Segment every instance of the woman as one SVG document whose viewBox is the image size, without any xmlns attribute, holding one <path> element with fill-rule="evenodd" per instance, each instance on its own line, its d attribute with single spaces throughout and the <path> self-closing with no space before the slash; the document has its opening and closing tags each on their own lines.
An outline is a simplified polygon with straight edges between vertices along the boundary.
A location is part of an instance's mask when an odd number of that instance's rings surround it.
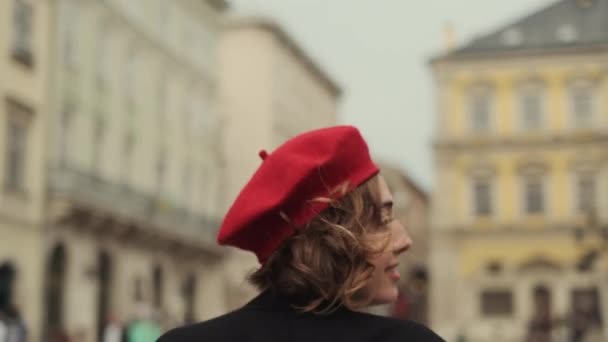
<svg viewBox="0 0 608 342">
<path fill-rule="evenodd" d="M 249 277 L 262 293 L 241 309 L 209 321 L 173 330 L 161 337 L 158 342 L 234 341 L 444 341 L 430 330 L 413 322 L 390 319 L 361 312 L 366 306 L 394 302 L 399 294 L 397 289 L 399 256 L 409 248 L 412 242 L 402 225 L 393 219 L 391 193 L 370 157 L 367 145 L 355 127 L 339 126 L 308 132 L 291 139 L 270 154 L 261 151 L 262 164 L 241 192 L 224 219 L 218 238 L 219 244 L 230 245 L 255 253 L 262 266 Z"/>
</svg>

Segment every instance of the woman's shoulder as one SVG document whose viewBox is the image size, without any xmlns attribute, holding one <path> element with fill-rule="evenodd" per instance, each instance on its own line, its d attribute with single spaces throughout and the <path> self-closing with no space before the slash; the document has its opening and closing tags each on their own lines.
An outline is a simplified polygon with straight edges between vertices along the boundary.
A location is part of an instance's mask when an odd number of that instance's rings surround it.
<svg viewBox="0 0 608 342">
<path fill-rule="evenodd" d="M 284 341 L 283 336 L 303 335 L 312 336 L 349 336 L 349 340 L 356 341 L 377 341 L 446 342 L 431 330 L 423 325 L 413 321 L 401 320 L 364 313 L 349 311 L 345 311 L 327 316 L 321 316 L 306 314 L 302 315 L 283 311 L 277 311 L 245 310 L 241 309 L 217 318 L 172 330 L 164 334 L 157 342 L 184 342 L 209 340 L 214 341 L 229 341 L 246 340 L 246 336 L 264 337 L 268 341 Z"/>
<path fill-rule="evenodd" d="M 237 310 L 212 319 L 184 326 L 172 329 L 162 335 L 156 342 L 185 342 L 203 340 L 220 340 L 218 335 L 225 335 L 235 331 L 234 326 L 235 322 L 241 321 L 238 316 L 242 311 Z"/>
<path fill-rule="evenodd" d="M 398 319 L 370 314 L 364 313 L 356 313 L 360 320 L 369 322 L 366 324 L 361 324 L 361 326 L 370 325 L 375 327 L 379 330 L 383 332 L 383 336 L 385 336 L 391 341 L 410 341 L 415 342 L 419 341 L 430 342 L 445 342 L 443 339 L 430 329 L 424 325 L 415 321 Z"/>
</svg>

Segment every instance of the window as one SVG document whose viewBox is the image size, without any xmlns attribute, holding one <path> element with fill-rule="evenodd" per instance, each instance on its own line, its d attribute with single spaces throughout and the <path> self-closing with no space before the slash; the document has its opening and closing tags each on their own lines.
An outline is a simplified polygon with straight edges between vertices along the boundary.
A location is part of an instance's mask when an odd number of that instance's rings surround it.
<svg viewBox="0 0 608 342">
<path fill-rule="evenodd" d="M 197 92 L 193 92 L 189 97 L 185 99 L 184 112 L 184 117 L 183 121 L 184 125 L 184 132 L 187 144 L 191 143 L 187 140 L 196 136 L 200 136 L 202 124 L 202 116 L 200 112 L 203 107 L 203 103 L 200 99 L 200 95 L 196 96 Z"/>
<path fill-rule="evenodd" d="M 484 92 L 472 96 L 470 101 L 471 125 L 473 131 L 478 132 L 486 132 L 490 130 L 491 122 L 491 99 L 489 95 Z"/>
<path fill-rule="evenodd" d="M 503 270 L 503 266 L 501 262 L 497 261 L 491 261 L 493 262 L 489 262 L 486 266 L 486 270 L 489 274 L 496 275 L 500 274 Z"/>
<path fill-rule="evenodd" d="M 133 287 L 133 301 L 136 303 L 143 301 L 144 297 L 144 284 L 143 280 L 141 276 L 137 276 L 134 280 Z"/>
<path fill-rule="evenodd" d="M 587 326 L 601 329 L 602 323 L 602 313 L 600 293 L 596 287 L 589 287 L 587 288 L 576 288 L 571 290 L 571 295 L 570 299 L 571 307 L 571 312 L 580 317 L 585 317 Z"/>
<path fill-rule="evenodd" d="M 170 4 L 168 1 L 164 0 L 158 0 L 158 14 L 159 28 L 164 29 L 167 25 L 167 24 L 169 17 L 169 9 L 168 5 Z"/>
<path fill-rule="evenodd" d="M 484 290 L 481 294 L 481 312 L 484 317 L 509 316 L 513 313 L 513 296 L 511 290 Z"/>
<path fill-rule="evenodd" d="M 12 54 L 14 59 L 28 66 L 33 65 L 32 48 L 32 30 L 33 22 L 32 18 L 33 12 L 32 5 L 23 0 L 14 0 L 13 18 Z"/>
<path fill-rule="evenodd" d="M 536 90 L 531 90 L 523 92 L 520 96 L 520 101 L 523 129 L 531 131 L 538 130 L 542 127 L 543 123 L 543 118 L 542 97 L 540 91 Z"/>
<path fill-rule="evenodd" d="M 134 146 L 135 142 L 135 138 L 133 132 L 129 130 L 124 138 L 124 142 L 123 150 L 124 148 L 123 157 L 124 157 L 123 162 L 123 178 L 126 186 L 130 179 L 131 166 L 132 164 Z"/>
<path fill-rule="evenodd" d="M 212 61 L 211 57 L 213 53 L 213 38 L 209 31 L 208 27 L 201 26 L 198 32 L 197 41 L 199 48 L 199 56 L 198 60 L 202 66 L 208 66 Z"/>
<path fill-rule="evenodd" d="M 159 77 L 159 82 L 157 86 L 157 111 L 158 119 L 157 123 L 158 127 L 159 134 L 163 129 L 165 127 L 166 109 L 168 89 L 168 82 L 167 73 L 163 71 Z"/>
<path fill-rule="evenodd" d="M 510 28 L 505 31 L 504 31 L 502 35 L 502 39 L 503 43 L 509 46 L 515 46 L 520 45 L 523 41 L 523 36 L 522 31 L 517 28 Z"/>
<path fill-rule="evenodd" d="M 137 56 L 134 48 L 130 47 L 127 53 L 126 58 L 124 78 L 125 103 L 130 110 L 134 104 L 134 88 L 136 85 L 136 80 Z"/>
<path fill-rule="evenodd" d="M 63 17 L 60 21 L 63 25 L 63 59 L 64 65 L 70 68 L 76 67 L 77 36 L 76 32 L 78 31 L 78 14 L 74 12 L 74 7 L 67 7 L 71 5 L 69 5 L 64 3 Z"/>
<path fill-rule="evenodd" d="M 552 294 L 550 289 L 546 285 L 539 284 L 534 287 L 532 293 L 534 306 L 533 313 L 535 315 L 538 317 L 551 317 L 552 298 Z"/>
<path fill-rule="evenodd" d="M 8 100 L 7 107 L 6 143 L 5 160 L 5 178 L 4 182 L 7 189 L 20 191 L 24 190 L 24 176 L 26 169 L 27 145 L 29 126 L 33 112 L 31 109 L 13 100 Z"/>
<path fill-rule="evenodd" d="M 165 148 L 161 148 L 156 162 L 156 173 L 157 195 L 158 197 L 162 196 L 164 190 L 164 186 L 166 167 L 166 153 L 164 149 Z"/>
<path fill-rule="evenodd" d="M 105 121 L 102 115 L 98 115 L 95 119 L 94 123 L 93 132 L 93 137 L 92 166 L 93 170 L 97 170 L 101 153 L 101 149 L 103 144 L 103 140 L 105 133 Z"/>
<path fill-rule="evenodd" d="M 184 140 L 185 144 L 189 146 L 191 141 L 190 140 L 193 130 L 194 127 L 192 125 L 193 114 L 190 109 L 190 106 L 186 103 L 185 103 L 182 108 L 182 127 L 181 131 L 182 137 Z"/>
<path fill-rule="evenodd" d="M 576 128 L 588 128 L 592 127 L 593 121 L 593 100 L 592 89 L 587 86 L 575 86 L 570 91 L 570 103 L 573 123 Z"/>
<path fill-rule="evenodd" d="M 571 24 L 561 24 L 557 29 L 557 30 L 556 34 L 558 39 L 563 42 L 567 43 L 575 41 L 578 37 L 578 32 L 575 26 Z"/>
<path fill-rule="evenodd" d="M 195 118 L 195 122 L 196 132 L 199 137 L 203 137 L 207 134 L 209 138 L 212 136 L 213 132 L 209 132 L 217 128 L 212 116 L 211 109 L 209 106 L 209 102 L 205 96 L 199 99 L 197 107 L 195 110 L 196 111 Z"/>
<path fill-rule="evenodd" d="M 192 49 L 194 40 L 193 24 L 192 24 L 188 22 L 184 22 L 182 29 L 182 42 L 184 49 Z"/>
<path fill-rule="evenodd" d="M 126 13 L 130 18 L 134 18 L 138 17 L 140 10 L 137 5 L 137 2 L 133 1 L 126 1 L 123 3 L 125 7 L 124 8 L 126 12 Z"/>
<path fill-rule="evenodd" d="M 525 212 L 528 214 L 539 214 L 543 212 L 545 207 L 544 200 L 544 193 L 543 184 L 542 180 L 538 177 L 530 177 L 525 180 L 524 185 L 524 190 L 525 196 L 524 200 L 525 206 Z"/>
<path fill-rule="evenodd" d="M 186 164 L 183 170 L 183 177 L 182 181 L 183 193 L 184 199 L 183 197 L 183 202 L 186 208 L 189 208 L 191 201 L 190 202 L 191 192 L 191 174 L 192 176 L 191 168 L 189 164 Z"/>
<path fill-rule="evenodd" d="M 108 50 L 108 36 L 105 31 L 106 29 L 105 25 L 99 25 L 99 31 L 97 36 L 95 62 L 95 74 L 97 85 L 103 88 L 106 84 L 108 80 L 109 71 Z"/>
<path fill-rule="evenodd" d="M 483 216 L 488 216 L 492 214 L 493 205 L 492 200 L 492 189 L 490 181 L 486 179 L 476 179 L 473 184 L 473 189 L 475 209 L 474 211 L 476 216 L 480 217 Z"/>
<path fill-rule="evenodd" d="M 577 181 L 577 203 L 578 210 L 582 213 L 592 213 L 595 208 L 596 196 L 596 190 L 595 192 L 596 184 L 595 179 L 590 175 L 580 175 Z"/>
<path fill-rule="evenodd" d="M 75 111 L 74 106 L 68 103 L 65 103 L 60 114 L 59 123 L 59 132 L 58 137 L 59 141 L 58 144 L 59 160 L 64 164 L 67 160 L 68 148 L 69 144 L 70 130 L 72 123 Z"/>
</svg>

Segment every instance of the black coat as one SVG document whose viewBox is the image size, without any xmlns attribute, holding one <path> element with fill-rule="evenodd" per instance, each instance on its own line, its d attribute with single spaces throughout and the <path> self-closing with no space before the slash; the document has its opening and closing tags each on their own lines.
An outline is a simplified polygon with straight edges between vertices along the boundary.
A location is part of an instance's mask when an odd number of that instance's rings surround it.
<svg viewBox="0 0 608 342">
<path fill-rule="evenodd" d="M 331 314 L 323 316 L 306 313 L 300 313 L 291 308 L 287 301 L 268 292 L 264 292 L 242 308 L 230 313 L 208 321 L 172 330 L 162 336 L 157 342 L 224 342 L 228 341 L 251 342 L 273 342 L 277 341 L 298 342 L 341 342 L 381 342 L 385 341 L 404 342 L 446 342 L 427 328 L 411 321 L 398 320 L 369 314 L 352 311 L 342 308 Z"/>
</svg>

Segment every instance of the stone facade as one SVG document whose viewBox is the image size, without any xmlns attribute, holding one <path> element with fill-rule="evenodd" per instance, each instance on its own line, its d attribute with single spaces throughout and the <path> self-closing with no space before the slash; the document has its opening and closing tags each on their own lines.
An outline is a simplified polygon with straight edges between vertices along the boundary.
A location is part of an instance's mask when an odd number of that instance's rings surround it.
<svg viewBox="0 0 608 342">
<path fill-rule="evenodd" d="M 221 38 L 219 50 L 220 75 L 219 88 L 219 105 L 224 123 L 226 176 L 224 209 L 226 210 L 261 162 L 258 152 L 264 148 L 269 152 L 287 139 L 301 132 L 317 128 L 335 125 L 337 120 L 337 102 L 341 92 L 338 87 L 289 36 L 281 27 L 269 20 L 258 18 L 241 18 L 229 20 Z M 230 258 L 231 279 L 232 307 L 238 307 L 254 295 L 256 291 L 245 282 L 245 276 L 259 265 L 253 254 L 234 250 Z"/>
<path fill-rule="evenodd" d="M 47 87 L 50 69 L 48 28 L 51 20 L 51 4 L 46 1 L 0 1 L 0 177 L 0 287 L 0 310 L 6 310 L 11 303 L 31 326 L 40 326 L 42 294 L 39 286 L 43 267 L 42 259 L 45 203 L 45 187 L 46 129 L 49 121 L 47 107 Z"/>
<path fill-rule="evenodd" d="M 88 341 L 95 341 L 108 316 L 126 322 L 151 310 L 166 328 L 189 321 L 208 319 L 227 311 L 223 264 L 225 253 L 215 245 L 215 234 L 221 214 L 222 132 L 216 104 L 217 75 L 216 46 L 225 7 L 223 1 L 120 1 L 60 0 L 46 1 L 12 0 L 0 2 L 0 52 L 5 57 L 0 62 L 0 92 L 2 99 L 0 118 L 0 148 L 6 158 L 0 158 L 0 176 L 6 185 L 0 195 L 0 284 L 13 283 L 9 301 L 21 311 L 32 340 L 45 340 L 51 332 L 59 329 Z"/>
</svg>

